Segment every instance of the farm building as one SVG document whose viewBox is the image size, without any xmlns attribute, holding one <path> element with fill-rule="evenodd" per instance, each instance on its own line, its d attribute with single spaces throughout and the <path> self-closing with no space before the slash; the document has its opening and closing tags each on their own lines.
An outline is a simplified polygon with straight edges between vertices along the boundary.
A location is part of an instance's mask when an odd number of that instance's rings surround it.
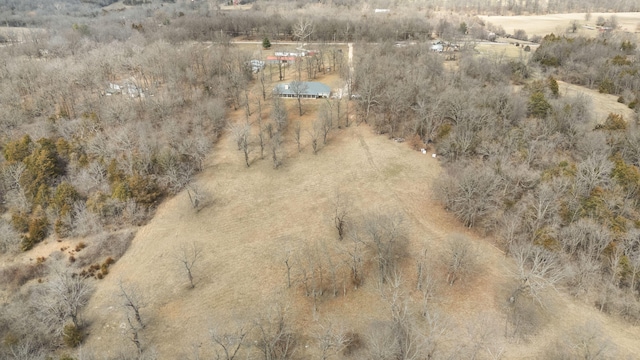
<svg viewBox="0 0 640 360">
<path fill-rule="evenodd" d="M 288 84 L 278 84 L 274 89 L 274 93 L 279 95 L 281 97 L 298 98 L 298 92 L 301 98 L 330 98 L 330 87 L 319 82 L 293 82 Z"/>
<path fill-rule="evenodd" d="M 296 57 L 292 56 L 267 56 L 266 61 L 266 62 L 270 64 L 274 64 L 283 63 L 283 64 L 292 63 L 296 61 Z"/>
</svg>

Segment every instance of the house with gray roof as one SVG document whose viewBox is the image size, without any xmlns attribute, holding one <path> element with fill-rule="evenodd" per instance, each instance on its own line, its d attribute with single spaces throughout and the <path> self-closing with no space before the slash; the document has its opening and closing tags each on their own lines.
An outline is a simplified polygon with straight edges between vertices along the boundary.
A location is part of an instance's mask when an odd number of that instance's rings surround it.
<svg viewBox="0 0 640 360">
<path fill-rule="evenodd" d="M 319 82 L 302 82 L 294 81 L 287 84 L 278 84 L 274 89 L 274 93 L 281 97 L 290 98 L 297 98 L 299 94 L 300 98 L 329 98 L 331 90 L 329 86 Z"/>
</svg>

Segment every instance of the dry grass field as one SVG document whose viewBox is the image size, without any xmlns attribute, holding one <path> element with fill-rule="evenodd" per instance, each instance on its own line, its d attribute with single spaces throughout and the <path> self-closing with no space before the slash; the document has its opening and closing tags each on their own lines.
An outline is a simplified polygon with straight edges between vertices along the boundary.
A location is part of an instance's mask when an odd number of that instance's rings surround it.
<svg viewBox="0 0 640 360">
<path fill-rule="evenodd" d="M 585 24 L 594 26 L 596 19 L 600 16 L 607 18 L 613 15 L 617 17 L 620 30 L 626 32 L 637 33 L 637 27 L 640 22 L 640 13 L 592 13 L 589 21 L 585 21 L 585 13 L 572 13 L 568 14 L 554 14 L 542 15 L 520 16 L 479 16 L 484 20 L 498 26 L 502 26 L 507 32 L 513 34 L 516 29 L 524 29 L 529 36 L 536 35 L 543 36 L 551 33 L 562 34 L 569 28 L 572 21 L 578 21 L 581 26 Z M 593 35 L 597 34 L 597 30 L 592 30 L 580 29 L 586 34 Z"/>
<path fill-rule="evenodd" d="M 373 274 L 360 289 L 345 288 L 347 295 L 323 299 L 314 312 L 312 300 L 304 295 L 299 285 L 287 290 L 284 260 L 287 251 L 303 254 L 311 246 L 334 248 L 338 242 L 333 224 L 333 202 L 337 191 L 352 199 L 352 218 L 375 211 L 402 213 L 409 230 L 409 254 L 419 254 L 426 248 L 434 277 L 441 281 L 445 276 L 439 264 L 444 250 L 444 241 L 451 233 L 464 233 L 472 238 L 480 256 L 477 274 L 468 281 L 451 287 L 442 284 L 437 293 L 437 306 L 450 316 L 455 334 L 443 345 L 443 349 L 455 348 L 475 334 L 473 328 L 481 328 L 492 336 L 496 350 L 502 348 L 506 359 L 537 359 L 550 342 L 577 326 L 599 324 L 618 347 L 621 355 L 640 353 L 640 330 L 599 313 L 590 305 L 576 302 L 564 294 L 551 292 L 540 333 L 526 342 L 504 342 L 502 327 L 505 321 L 504 307 L 512 271 L 511 261 L 486 238 L 470 233 L 432 199 L 432 184 L 442 171 L 438 160 L 413 150 L 405 143 L 393 142 L 383 135 L 375 135 L 366 124 L 335 131 L 317 155 L 312 154 L 307 132 L 315 116 L 316 100 L 306 100 L 304 117 L 291 116 L 303 126 L 303 149 L 299 154 L 290 135 L 285 142 L 284 165 L 274 170 L 268 157 L 259 160 L 259 152 L 254 146 L 249 169 L 243 164 L 243 157 L 230 137 L 226 134 L 213 150 L 204 172 L 197 177 L 196 183 L 212 194 L 212 203 L 198 212 L 191 208 L 187 193 L 183 192 L 162 204 L 153 219 L 139 231 L 127 253 L 110 269 L 110 273 L 101 283 L 84 312 L 90 334 L 83 350 L 114 356 L 124 349 L 134 350 L 117 296 L 119 281 L 138 286 L 147 303 L 141 314 L 149 326 L 141 333 L 143 344 L 154 344 L 160 359 L 193 359 L 196 353 L 205 358 L 212 357 L 213 346 L 209 336 L 210 329 L 231 330 L 240 323 L 249 324 L 273 304 L 286 304 L 293 327 L 300 336 L 296 350 L 297 359 L 318 358 L 317 345 L 311 337 L 321 324 L 330 323 L 361 334 L 365 334 L 378 319 L 389 319 L 389 304 L 382 299 Z M 174 257 L 180 244 L 193 241 L 202 246 L 204 256 L 195 268 L 195 288 L 191 290 Z M 415 257 L 402 261 L 402 276 L 406 284 L 404 292 L 411 303 L 417 303 L 419 296 L 413 289 L 415 278 Z M 259 357 L 259 350 L 249 342 L 246 355 L 250 358 Z M 243 121 L 243 112 L 231 113 L 233 121 Z M 294 114 L 295 102 L 290 101 L 290 114 Z M 363 353 L 355 358 L 367 358 Z"/>
</svg>

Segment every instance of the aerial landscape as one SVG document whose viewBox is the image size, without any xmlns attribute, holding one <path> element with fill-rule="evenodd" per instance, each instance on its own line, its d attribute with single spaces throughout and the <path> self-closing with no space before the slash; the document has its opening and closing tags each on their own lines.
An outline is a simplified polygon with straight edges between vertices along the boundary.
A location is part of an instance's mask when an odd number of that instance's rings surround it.
<svg viewBox="0 0 640 360">
<path fill-rule="evenodd" d="M 0 359 L 85 360 L 112 359 L 390 359 L 640 359 L 640 2 L 627 0 L 0 0 Z"/>
</svg>

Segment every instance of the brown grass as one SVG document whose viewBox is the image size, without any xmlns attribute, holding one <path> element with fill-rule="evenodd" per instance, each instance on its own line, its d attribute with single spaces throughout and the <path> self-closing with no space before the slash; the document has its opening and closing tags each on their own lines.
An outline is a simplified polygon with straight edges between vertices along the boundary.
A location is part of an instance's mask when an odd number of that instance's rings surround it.
<svg viewBox="0 0 640 360">
<path fill-rule="evenodd" d="M 192 209 L 186 191 L 165 201 L 150 222 L 141 228 L 126 254 L 108 269 L 110 274 L 101 281 L 85 313 L 88 323 L 92 324 L 86 345 L 105 354 L 116 355 L 118 347 L 133 347 L 123 335 L 124 318 L 115 301 L 119 280 L 138 285 L 148 303 L 142 314 L 149 326 L 143 331 L 145 341 L 156 346 L 161 358 L 184 357 L 193 344 L 199 344 L 202 355 L 211 355 L 212 346 L 208 336 L 210 328 L 231 330 L 234 324 L 252 322 L 272 304 L 285 304 L 294 329 L 299 335 L 296 353 L 299 358 L 315 357 L 317 349 L 311 334 L 322 323 L 338 324 L 361 339 L 373 322 L 389 320 L 389 306 L 381 297 L 374 275 L 369 275 L 359 290 L 346 287 L 347 296 L 324 296 L 315 312 L 312 301 L 298 285 L 287 290 L 284 257 L 287 250 L 298 252 L 317 243 L 334 249 L 337 240 L 332 221 L 332 203 L 337 190 L 350 196 L 354 217 L 373 211 L 400 211 L 409 225 L 409 254 L 419 254 L 428 249 L 431 271 L 440 281 L 445 275 L 438 261 L 444 251 L 443 241 L 451 232 L 463 233 L 471 238 L 479 253 L 478 270 L 470 279 L 454 286 L 441 286 L 438 291 L 438 306 L 450 315 L 458 330 L 480 317 L 490 318 L 496 324 L 504 324 L 504 310 L 511 263 L 490 239 L 483 239 L 464 228 L 431 199 L 431 185 L 442 171 L 438 160 L 411 149 L 408 143 L 395 143 L 384 136 L 376 135 L 364 124 L 334 131 L 317 155 L 312 155 L 308 131 L 321 103 L 317 100 L 304 100 L 305 115 L 298 117 L 295 100 L 287 100 L 291 127 L 285 137 L 283 166 L 275 171 L 267 155 L 261 160 L 256 145 L 251 154 L 251 168 L 245 167 L 243 156 L 229 135 L 225 135 L 215 147 L 203 173 L 195 181 L 214 198 L 212 205 L 197 212 Z M 565 296 L 551 293 L 554 303 L 547 312 L 548 320 L 542 331 L 527 343 L 506 344 L 506 358 L 524 358 L 541 353 L 558 332 L 588 316 L 595 316 L 605 324 L 604 328 L 628 353 L 640 353 L 637 329 L 627 329 L 622 323 L 599 314 L 589 305 L 580 304 Z M 176 247 L 191 240 L 201 244 L 204 256 L 194 269 L 196 287 L 190 291 L 186 277 L 174 259 Z M 406 259 L 401 266 L 407 296 L 417 302 L 420 296 L 413 288 L 416 280 L 415 259 Z M 303 150 L 298 154 L 292 132 L 294 121 L 301 121 Z M 318 80 L 335 87 L 341 83 L 334 73 Z M 243 109 L 231 114 L 233 121 L 244 121 Z M 90 244 L 81 254 L 85 255 L 95 247 Z"/>
<path fill-rule="evenodd" d="M 607 18 L 615 14 L 611 13 L 592 13 L 590 21 L 585 21 L 585 13 L 572 13 L 570 14 L 553 14 L 534 16 L 479 16 L 485 21 L 503 27 L 507 33 L 513 34 L 516 29 L 524 29 L 529 36 L 534 35 L 538 35 L 543 36 L 550 33 L 561 34 L 565 33 L 572 21 L 578 21 L 581 27 L 585 24 L 595 26 L 596 19 L 600 16 Z M 636 26 L 640 21 L 640 13 L 616 13 L 620 27 L 619 30 L 632 33 L 636 31 Z M 588 36 L 595 36 L 598 34 L 596 30 L 589 30 L 580 28 L 579 33 Z"/>
</svg>

